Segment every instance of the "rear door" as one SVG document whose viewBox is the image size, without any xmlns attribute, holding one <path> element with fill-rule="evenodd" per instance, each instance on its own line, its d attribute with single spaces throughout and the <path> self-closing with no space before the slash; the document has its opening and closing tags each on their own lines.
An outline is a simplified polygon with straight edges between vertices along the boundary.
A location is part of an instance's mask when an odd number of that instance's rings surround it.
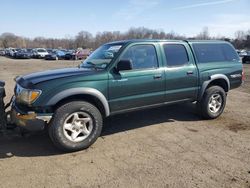
<svg viewBox="0 0 250 188">
<path fill-rule="evenodd" d="M 198 72 L 192 53 L 188 44 L 184 42 L 177 42 L 179 43 L 171 42 L 166 43 L 162 43 L 163 58 L 165 66 L 166 66 L 165 70 L 166 90 L 166 96 L 165 101 L 170 102 L 186 100 L 196 100 L 198 92 Z"/>
</svg>

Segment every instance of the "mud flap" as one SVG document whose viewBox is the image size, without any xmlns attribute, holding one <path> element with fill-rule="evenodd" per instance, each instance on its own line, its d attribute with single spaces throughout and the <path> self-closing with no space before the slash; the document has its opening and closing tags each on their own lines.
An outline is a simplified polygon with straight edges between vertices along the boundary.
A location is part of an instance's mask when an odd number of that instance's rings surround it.
<svg viewBox="0 0 250 188">
<path fill-rule="evenodd" d="M 4 90 L 5 83 L 2 81 L 0 81 L 0 130 L 6 128 L 7 121 L 6 117 L 5 108 L 4 102 L 5 92 L 5 88 Z"/>
</svg>

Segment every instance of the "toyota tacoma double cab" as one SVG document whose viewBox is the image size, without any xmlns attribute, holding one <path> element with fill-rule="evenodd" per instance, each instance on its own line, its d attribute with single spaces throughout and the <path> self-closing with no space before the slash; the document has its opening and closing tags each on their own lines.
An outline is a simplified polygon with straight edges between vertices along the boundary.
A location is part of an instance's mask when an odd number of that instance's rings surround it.
<svg viewBox="0 0 250 188">
<path fill-rule="evenodd" d="M 195 102 L 202 117 L 206 119 L 214 119 L 221 115 L 226 105 L 227 93 L 232 89 L 239 87 L 242 83 L 243 74 L 242 69 L 242 64 L 237 53 L 232 45 L 223 41 L 194 41 L 172 40 L 128 40 L 104 44 L 96 50 L 76 68 L 68 68 L 35 73 L 16 78 L 15 94 L 12 100 L 11 119 L 15 124 L 29 130 L 42 130 L 47 124 L 50 137 L 54 144 L 61 149 L 67 151 L 74 151 L 84 149 L 93 144 L 101 133 L 103 124 L 103 119 L 109 116 L 130 111 L 163 105 L 187 102 Z"/>
</svg>

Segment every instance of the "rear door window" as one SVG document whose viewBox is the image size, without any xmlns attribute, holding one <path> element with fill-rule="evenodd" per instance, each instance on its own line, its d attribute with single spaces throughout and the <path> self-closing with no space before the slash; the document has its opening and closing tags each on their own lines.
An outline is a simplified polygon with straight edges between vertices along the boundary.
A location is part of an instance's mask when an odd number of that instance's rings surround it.
<svg viewBox="0 0 250 188">
<path fill-rule="evenodd" d="M 198 44 L 193 44 L 194 51 L 196 55 L 197 59 L 199 63 L 216 62 L 233 61 L 237 61 L 239 60 L 238 56 L 236 52 L 230 45 L 226 44 L 208 44 L 196 43 Z"/>
<path fill-rule="evenodd" d="M 167 62 L 167 66 L 171 67 L 182 66 L 188 63 L 189 61 L 189 60 L 185 46 L 180 44 L 164 44 L 163 46 L 165 54 L 165 57 Z"/>
</svg>

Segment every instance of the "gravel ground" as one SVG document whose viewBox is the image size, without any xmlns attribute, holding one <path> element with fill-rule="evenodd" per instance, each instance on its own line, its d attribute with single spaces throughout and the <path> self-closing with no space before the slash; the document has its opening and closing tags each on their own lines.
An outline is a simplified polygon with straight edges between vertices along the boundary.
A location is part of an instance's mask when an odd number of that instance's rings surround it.
<svg viewBox="0 0 250 188">
<path fill-rule="evenodd" d="M 229 187 L 250 188 L 250 69 L 250 65 L 243 65 L 248 79 L 241 88 L 231 91 L 228 96 L 228 102 L 224 114 L 216 120 L 204 121 L 197 116 L 192 105 L 184 105 L 170 106 L 119 115 L 106 119 L 102 135 L 93 146 L 86 150 L 74 153 L 63 154 L 53 146 L 46 132 L 34 133 L 22 136 L 17 132 L 0 135 L 0 187 L 121 187 L 205 187 Z M 37 71 L 62 67 L 75 66 L 81 62 L 69 61 L 19 60 L 14 60 L 0 57 L 0 80 L 6 80 L 7 102 L 13 93 L 14 83 L 13 79 L 15 76 Z"/>
</svg>

